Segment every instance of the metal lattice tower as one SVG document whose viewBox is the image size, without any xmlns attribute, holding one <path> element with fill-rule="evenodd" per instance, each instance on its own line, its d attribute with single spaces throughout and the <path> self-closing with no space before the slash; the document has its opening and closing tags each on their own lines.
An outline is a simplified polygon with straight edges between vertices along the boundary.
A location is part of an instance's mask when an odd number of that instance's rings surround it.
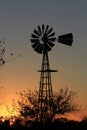
<svg viewBox="0 0 87 130">
<path fill-rule="evenodd" d="M 53 115 L 53 94 L 51 78 L 51 72 L 57 72 L 57 70 L 51 70 L 50 67 L 48 55 L 48 52 L 52 50 L 52 48 L 55 44 L 54 43 L 57 39 L 58 41 L 58 42 L 71 46 L 73 41 L 73 38 L 72 33 L 62 35 L 58 37 L 58 39 L 55 38 L 55 32 L 53 32 L 53 28 L 50 28 L 49 25 L 46 25 L 45 27 L 44 23 L 42 26 L 38 26 L 36 30 L 35 28 L 33 32 L 31 35 L 31 41 L 33 49 L 37 52 L 43 55 L 42 59 L 42 63 L 41 70 L 38 71 L 41 73 L 40 80 L 39 95 L 38 100 L 39 112 L 38 119 L 39 121 L 44 122 L 51 118 Z"/>
<path fill-rule="evenodd" d="M 53 115 L 53 108 L 52 110 L 53 106 L 52 108 L 53 104 L 53 94 L 52 85 L 51 76 L 51 72 L 55 72 L 58 70 L 51 70 L 50 67 L 48 56 L 48 52 L 45 52 L 45 54 L 43 54 L 42 65 L 41 70 L 38 71 L 41 72 L 40 82 L 39 93 L 39 101 L 38 99 L 39 103 L 39 120 L 43 122 L 46 120 L 50 119 Z"/>
</svg>

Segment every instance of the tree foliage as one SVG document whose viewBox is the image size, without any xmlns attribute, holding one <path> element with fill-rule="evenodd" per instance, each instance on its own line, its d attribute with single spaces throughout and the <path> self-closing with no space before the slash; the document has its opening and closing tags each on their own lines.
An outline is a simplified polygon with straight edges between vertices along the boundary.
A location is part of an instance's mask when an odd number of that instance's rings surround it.
<svg viewBox="0 0 87 130">
<path fill-rule="evenodd" d="M 18 100 L 19 107 L 19 111 L 22 117 L 27 118 L 28 117 L 32 119 L 37 119 L 38 109 L 38 93 L 39 92 L 35 91 L 34 92 L 29 90 L 27 92 L 23 91 L 24 92 L 20 92 L 20 97 L 21 97 L 19 101 Z"/>
<path fill-rule="evenodd" d="M 53 117 L 51 118 L 54 118 L 56 114 L 61 114 L 65 115 L 63 114 L 73 112 L 80 110 L 79 109 L 78 103 L 77 105 L 75 101 L 76 97 L 76 93 L 71 91 L 70 92 L 68 88 L 64 88 L 66 89 L 61 89 L 59 92 L 54 94 L 53 101 Z M 38 92 L 36 91 L 32 91 L 28 90 L 30 91 L 25 92 L 27 91 L 20 92 L 20 97 L 21 97 L 19 101 L 18 100 L 19 107 L 19 111 L 21 116 L 25 118 L 33 119 L 34 121 L 37 120 L 38 112 Z"/>
<path fill-rule="evenodd" d="M 73 112 L 79 110 L 79 108 L 78 104 L 75 103 L 76 96 L 77 96 L 75 92 L 71 91 L 70 92 L 68 88 L 64 88 L 66 89 L 62 89 L 58 92 L 60 93 L 55 93 L 54 96 L 54 103 L 53 101 L 54 107 L 53 105 L 54 111 L 54 115 L 57 114 L 64 114 L 68 112 L 68 113 Z"/>
</svg>

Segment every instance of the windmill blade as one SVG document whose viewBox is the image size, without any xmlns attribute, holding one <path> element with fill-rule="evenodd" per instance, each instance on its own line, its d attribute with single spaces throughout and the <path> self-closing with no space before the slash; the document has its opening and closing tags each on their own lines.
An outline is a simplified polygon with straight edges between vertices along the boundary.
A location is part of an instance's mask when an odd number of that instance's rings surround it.
<svg viewBox="0 0 87 130">
<path fill-rule="evenodd" d="M 49 26 L 50 25 L 47 25 L 45 31 L 45 35 L 47 33 Z"/>
<path fill-rule="evenodd" d="M 30 39 L 32 43 L 37 42 L 39 42 L 39 39 Z"/>
<path fill-rule="evenodd" d="M 40 43 L 39 43 L 37 47 L 33 49 L 37 52 L 40 53 L 42 53 L 42 47 Z"/>
<path fill-rule="evenodd" d="M 56 40 L 55 35 L 55 31 L 54 33 L 53 28 L 49 28 L 49 25 L 46 25 L 46 27 L 43 23 L 41 26 L 39 25 L 36 30 L 35 28 L 33 32 L 31 35 L 31 40 L 30 38 L 32 45 L 31 45 L 35 51 L 41 54 L 45 51 L 47 52 L 53 49 L 51 48 L 55 45 L 54 42 Z"/>
<path fill-rule="evenodd" d="M 47 33 L 47 35 L 53 31 L 53 28 L 51 28 L 47 31 L 46 35 Z"/>
<path fill-rule="evenodd" d="M 65 34 L 58 37 L 58 42 L 59 42 L 66 45 L 71 46 L 72 46 L 73 38 L 73 34 L 71 33 L 67 33 L 69 34 Z"/>
<path fill-rule="evenodd" d="M 53 38 L 49 38 L 48 40 L 53 42 L 57 39 L 55 37 Z"/>
<path fill-rule="evenodd" d="M 41 44 L 39 44 L 38 49 L 38 53 L 42 54 L 43 49 L 43 45 Z"/>
<path fill-rule="evenodd" d="M 34 38 L 39 38 L 37 35 L 33 34 L 31 34 L 31 37 Z"/>
<path fill-rule="evenodd" d="M 34 49 L 38 46 L 39 42 L 34 43 L 33 45 L 31 45 Z"/>
<path fill-rule="evenodd" d="M 53 47 L 55 44 L 49 41 L 47 41 L 47 44 L 51 47 Z"/>
<path fill-rule="evenodd" d="M 35 28 L 34 30 L 34 33 L 39 36 L 40 36 L 39 30 L 38 32 Z"/>
<path fill-rule="evenodd" d="M 42 32 L 44 35 L 44 31 L 45 27 L 43 23 L 42 28 Z"/>
<path fill-rule="evenodd" d="M 40 36 L 42 32 L 41 33 L 41 28 L 42 27 L 38 26 L 38 29 Z"/>
<path fill-rule="evenodd" d="M 49 35 L 47 36 L 49 37 L 53 37 L 55 34 L 55 32 L 54 32 Z"/>
<path fill-rule="evenodd" d="M 51 48 L 47 43 L 43 45 L 45 46 L 44 47 L 45 51 L 50 51 L 51 49 Z"/>
</svg>

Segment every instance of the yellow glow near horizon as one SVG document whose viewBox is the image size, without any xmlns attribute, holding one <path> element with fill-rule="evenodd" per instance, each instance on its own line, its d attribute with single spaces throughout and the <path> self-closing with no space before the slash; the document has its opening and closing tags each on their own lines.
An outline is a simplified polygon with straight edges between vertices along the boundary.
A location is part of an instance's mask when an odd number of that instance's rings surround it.
<svg viewBox="0 0 87 130">
<path fill-rule="evenodd" d="M 18 114 L 16 107 L 17 107 L 17 103 L 18 99 L 17 100 L 18 96 L 15 94 L 10 95 L 12 94 L 9 94 L 7 91 L 6 94 L 4 92 L 5 98 L 3 97 L 1 101 L 2 104 L 0 106 L 0 116 L 6 117 L 10 118 L 9 117 L 13 116 L 17 116 Z M 13 96 L 13 100 L 12 97 L 12 96 L 13 95 Z M 3 99 L 3 103 L 2 101 Z"/>
<path fill-rule="evenodd" d="M 7 117 L 10 118 L 12 116 L 18 116 L 18 115 L 17 111 L 13 109 L 11 105 L 9 105 L 6 107 L 5 105 L 1 105 L 3 106 L 0 106 L 0 116 L 5 117 L 3 118 Z"/>
</svg>

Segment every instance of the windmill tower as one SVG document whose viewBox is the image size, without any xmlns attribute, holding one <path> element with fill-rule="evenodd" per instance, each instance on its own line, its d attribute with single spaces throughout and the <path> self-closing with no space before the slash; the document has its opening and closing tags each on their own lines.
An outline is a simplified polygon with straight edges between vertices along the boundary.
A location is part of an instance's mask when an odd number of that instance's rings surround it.
<svg viewBox="0 0 87 130">
<path fill-rule="evenodd" d="M 52 50 L 52 49 L 55 44 L 53 43 L 57 40 L 58 40 L 58 42 L 71 46 L 73 41 L 73 38 L 72 33 L 67 34 L 59 36 L 58 39 L 56 39 L 55 35 L 55 31 L 54 33 L 53 28 L 50 28 L 49 25 L 44 25 L 44 24 L 42 25 L 37 27 L 37 29 L 34 29 L 33 33 L 31 35 L 31 40 L 32 46 L 35 52 L 36 51 L 38 53 L 43 55 L 42 58 L 42 63 L 41 70 L 39 70 L 37 71 L 41 73 L 40 78 L 39 95 L 38 99 L 39 107 L 39 113 L 38 117 L 39 121 L 43 122 L 48 120 L 49 118 L 50 120 L 53 115 L 53 94 L 52 85 L 51 76 L 51 72 L 57 72 L 57 70 L 51 70 L 50 67 L 48 55 L 48 52 Z"/>
</svg>

